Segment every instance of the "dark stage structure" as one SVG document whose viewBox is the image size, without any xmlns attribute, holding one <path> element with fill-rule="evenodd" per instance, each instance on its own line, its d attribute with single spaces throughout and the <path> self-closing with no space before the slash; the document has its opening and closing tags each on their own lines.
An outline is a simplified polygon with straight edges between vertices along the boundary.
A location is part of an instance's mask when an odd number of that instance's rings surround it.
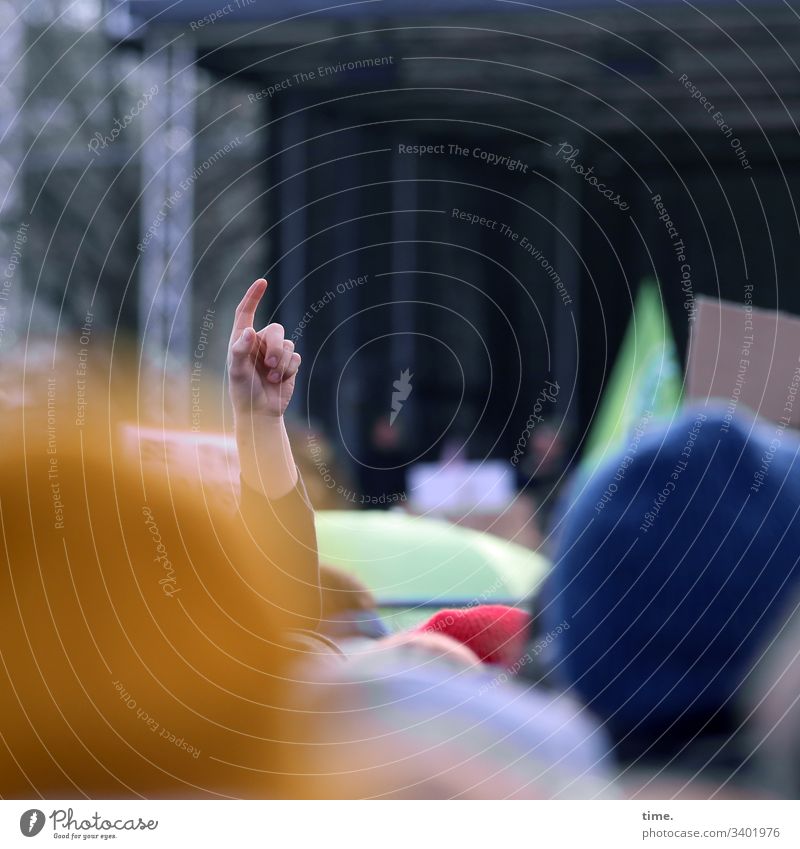
<svg viewBox="0 0 800 849">
<path fill-rule="evenodd" d="M 150 134 L 143 153 L 143 221 L 151 220 L 176 179 L 158 138 L 178 126 L 194 134 L 191 104 L 183 96 L 193 66 L 211 70 L 219 86 L 243 79 L 262 111 L 263 163 L 241 179 L 259 181 L 269 226 L 254 250 L 263 252 L 263 270 L 279 290 L 275 314 L 307 354 L 302 396 L 309 412 L 346 446 L 364 446 L 373 420 L 386 411 L 392 381 L 406 368 L 415 376 L 404 425 L 415 449 L 436 453 L 449 436 L 465 441 L 470 455 L 508 457 L 534 398 L 549 379 L 561 387 L 551 413 L 580 442 L 610 372 L 642 278 L 657 277 L 680 354 L 685 357 L 692 301 L 701 294 L 742 302 L 745 286 L 753 285 L 753 304 L 800 313 L 797 274 L 800 92 L 797 88 L 800 35 L 796 12 L 786 3 L 556 2 L 543 5 L 515 0 L 366 0 L 362 2 L 234 0 L 132 0 L 109 8 L 108 30 L 123 49 L 143 50 L 153 71 L 171 81 L 171 95 L 147 113 Z M 155 299 L 169 315 L 171 284 L 184 286 L 192 246 L 180 222 L 161 230 L 140 269 L 139 285 L 148 304 Z M 176 155 L 175 174 L 194 156 L 189 144 Z M 157 347 L 182 344 L 175 332 L 148 342 Z"/>
</svg>

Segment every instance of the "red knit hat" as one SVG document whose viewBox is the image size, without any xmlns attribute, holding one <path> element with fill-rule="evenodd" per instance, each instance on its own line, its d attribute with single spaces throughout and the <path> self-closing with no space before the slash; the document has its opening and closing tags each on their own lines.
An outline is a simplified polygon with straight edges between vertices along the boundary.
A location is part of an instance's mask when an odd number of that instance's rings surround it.
<svg viewBox="0 0 800 849">
<path fill-rule="evenodd" d="M 485 663 L 509 666 L 519 659 L 524 650 L 530 618 L 527 612 L 504 605 L 482 605 L 463 609 L 442 609 L 425 622 L 417 630 L 443 633 L 467 646 Z"/>
</svg>

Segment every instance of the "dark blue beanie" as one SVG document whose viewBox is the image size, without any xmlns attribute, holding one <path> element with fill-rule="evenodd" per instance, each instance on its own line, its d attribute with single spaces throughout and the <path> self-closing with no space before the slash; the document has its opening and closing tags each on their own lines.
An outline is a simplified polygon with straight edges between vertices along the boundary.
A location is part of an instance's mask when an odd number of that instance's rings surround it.
<svg viewBox="0 0 800 849">
<path fill-rule="evenodd" d="M 728 731 L 736 691 L 755 659 L 762 638 L 775 629 L 782 602 L 798 580 L 800 552 L 800 462 L 797 435 L 783 425 L 750 419 L 739 410 L 733 419 L 718 408 L 686 408 L 668 427 L 647 423 L 632 435 L 624 451 L 609 460 L 572 492 L 553 567 L 540 602 L 540 635 L 557 632 L 542 658 L 556 684 L 573 690 L 601 718 L 621 749 L 633 752 L 678 750 L 706 732 Z"/>
</svg>

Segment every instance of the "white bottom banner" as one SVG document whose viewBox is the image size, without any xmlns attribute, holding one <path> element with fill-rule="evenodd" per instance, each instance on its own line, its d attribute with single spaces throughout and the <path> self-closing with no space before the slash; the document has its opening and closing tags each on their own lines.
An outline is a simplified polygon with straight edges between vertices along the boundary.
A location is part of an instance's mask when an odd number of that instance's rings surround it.
<svg viewBox="0 0 800 849">
<path fill-rule="evenodd" d="M 301 801 L 0 801 L 0 847 L 35 846 L 31 841 L 63 844 L 90 841 L 116 846 L 169 847 L 198 846 L 253 847 L 332 847 L 373 845 L 379 849 L 443 846 L 483 847 L 500 845 L 500 841 L 525 847 L 553 846 L 571 849 L 622 849 L 635 846 L 729 847 L 800 847 L 800 802 L 759 801 L 647 801 L 544 802 L 528 801 L 492 802 L 392 801 L 315 802 Z"/>
</svg>

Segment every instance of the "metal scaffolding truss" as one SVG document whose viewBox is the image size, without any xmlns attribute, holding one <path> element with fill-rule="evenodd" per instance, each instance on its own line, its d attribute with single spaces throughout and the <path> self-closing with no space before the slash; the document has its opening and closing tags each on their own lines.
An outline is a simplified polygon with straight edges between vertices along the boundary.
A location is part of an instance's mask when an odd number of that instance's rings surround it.
<svg viewBox="0 0 800 849">
<path fill-rule="evenodd" d="M 194 108 L 196 89 L 193 48 L 186 39 L 170 40 L 157 29 L 150 29 L 145 43 L 146 61 L 142 64 L 152 86 L 159 87 L 150 107 L 142 113 L 144 140 L 141 157 L 141 214 L 140 218 L 138 310 L 142 365 L 141 387 L 146 413 L 163 416 L 165 424 L 184 425 L 189 417 L 190 394 L 189 376 L 192 351 L 191 330 L 191 278 L 193 262 L 192 226 L 193 222 Z"/>
<path fill-rule="evenodd" d="M 24 220 L 23 193 L 23 163 L 25 156 L 25 144 L 21 113 L 24 96 L 24 74 L 25 24 L 21 15 L 16 15 L 3 32 L 3 48 L 0 52 L 0 169 L 0 352 L 11 346 L 15 337 L 21 330 L 22 311 L 19 307 L 24 291 L 22 283 L 22 259 L 27 238 L 28 222 Z"/>
</svg>

